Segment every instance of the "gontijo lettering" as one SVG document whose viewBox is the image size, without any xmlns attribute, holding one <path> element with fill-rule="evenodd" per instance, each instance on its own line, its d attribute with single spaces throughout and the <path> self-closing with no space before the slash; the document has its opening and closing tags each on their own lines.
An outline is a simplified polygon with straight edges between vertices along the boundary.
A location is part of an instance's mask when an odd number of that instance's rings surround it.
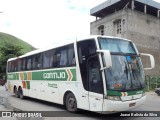
<svg viewBox="0 0 160 120">
<path fill-rule="evenodd" d="M 61 72 L 57 73 L 58 72 L 54 72 L 50 73 L 44 73 L 43 76 L 44 79 L 50 79 L 51 78 L 56 79 L 59 78 L 57 79 L 66 78 L 66 73 L 65 72 Z"/>
</svg>

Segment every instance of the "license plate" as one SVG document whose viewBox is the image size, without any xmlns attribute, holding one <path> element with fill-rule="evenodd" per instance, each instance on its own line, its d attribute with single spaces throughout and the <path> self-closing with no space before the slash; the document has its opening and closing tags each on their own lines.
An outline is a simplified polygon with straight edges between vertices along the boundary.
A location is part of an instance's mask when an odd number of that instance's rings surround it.
<svg viewBox="0 0 160 120">
<path fill-rule="evenodd" d="M 136 105 L 136 103 L 131 103 L 130 102 L 129 107 L 132 107 Z"/>
</svg>

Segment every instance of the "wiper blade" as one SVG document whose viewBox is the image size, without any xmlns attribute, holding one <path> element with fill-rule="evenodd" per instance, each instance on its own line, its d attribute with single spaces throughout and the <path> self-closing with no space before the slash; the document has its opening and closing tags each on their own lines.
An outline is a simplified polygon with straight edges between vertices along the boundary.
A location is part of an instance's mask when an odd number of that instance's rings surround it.
<svg viewBox="0 0 160 120">
<path fill-rule="evenodd" d="M 126 56 L 130 55 L 131 56 L 135 56 L 139 57 L 141 55 L 134 53 L 130 53 L 118 52 L 111 52 L 111 55 L 122 55 Z"/>
<path fill-rule="evenodd" d="M 127 68 L 127 63 L 125 61 L 125 70 L 127 78 L 127 81 L 129 79 L 128 72 L 129 74 L 128 66 Z"/>
<path fill-rule="evenodd" d="M 141 56 L 139 54 L 133 53 L 125 53 L 126 55 L 135 56 Z"/>
</svg>

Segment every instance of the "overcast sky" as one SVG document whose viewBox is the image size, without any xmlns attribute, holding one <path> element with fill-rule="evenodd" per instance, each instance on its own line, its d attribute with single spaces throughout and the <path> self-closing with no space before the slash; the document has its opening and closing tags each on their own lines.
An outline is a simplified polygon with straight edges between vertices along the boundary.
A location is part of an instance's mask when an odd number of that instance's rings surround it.
<svg viewBox="0 0 160 120">
<path fill-rule="evenodd" d="M 50 46 L 53 46 L 62 42 L 71 41 L 69 40 L 75 39 L 78 37 L 88 36 L 90 33 L 90 22 L 94 21 L 95 19 L 96 18 L 90 16 L 90 9 L 97 5 L 107 0 L 0 0 L 0 12 L 2 11 L 4 13 L 0 13 L 0 28 L 0 32 L 3 32 L 11 34 L 27 42 L 37 48 L 42 48 Z M 159 1 L 160 3 L 160 0 L 155 0 Z"/>
</svg>

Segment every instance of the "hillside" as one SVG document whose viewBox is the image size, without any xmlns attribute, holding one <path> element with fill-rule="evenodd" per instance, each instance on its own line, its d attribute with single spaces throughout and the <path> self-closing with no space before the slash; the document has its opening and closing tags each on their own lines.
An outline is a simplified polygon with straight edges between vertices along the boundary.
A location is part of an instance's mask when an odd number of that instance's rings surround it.
<svg viewBox="0 0 160 120">
<path fill-rule="evenodd" d="M 16 46 L 21 46 L 23 48 L 22 51 L 24 53 L 34 50 L 35 50 L 35 48 L 29 44 L 22 40 L 16 37 L 9 34 L 0 32 L 0 47 L 4 45 L 6 44 L 4 43 L 10 43 Z"/>
</svg>

